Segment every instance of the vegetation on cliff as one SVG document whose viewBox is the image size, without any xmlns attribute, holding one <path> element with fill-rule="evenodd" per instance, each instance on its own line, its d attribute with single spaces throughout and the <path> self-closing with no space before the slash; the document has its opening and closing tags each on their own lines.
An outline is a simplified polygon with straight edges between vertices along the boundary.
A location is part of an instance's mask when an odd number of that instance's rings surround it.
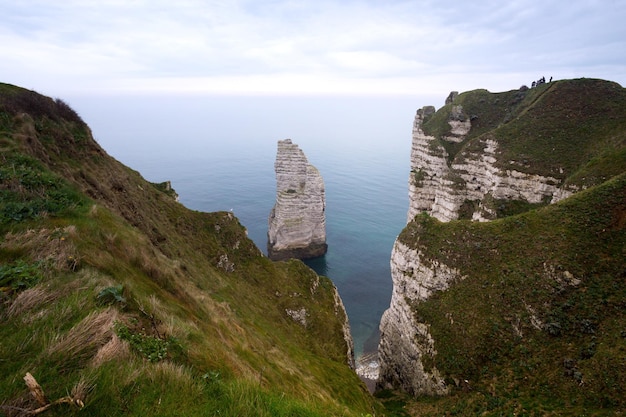
<svg viewBox="0 0 626 417">
<path fill-rule="evenodd" d="M 390 392 L 379 393 L 389 408 L 384 412 L 347 365 L 343 310 L 337 308 L 334 285 L 297 261 L 275 263 L 263 258 L 233 214 L 192 212 L 176 202 L 172 190 L 162 184 L 153 184 L 107 155 L 93 139 L 89 128 L 67 104 L 5 83 L 0 86 L 0 415 L 15 415 L 58 401 L 45 415 L 101 415 L 360 416 L 369 414 L 460 415 L 610 415 L 626 406 L 626 316 L 626 129 L 624 89 L 613 83 L 581 79 L 495 94 L 480 90 L 459 95 L 451 105 L 460 105 L 473 124 L 467 140 L 459 144 L 445 143 L 452 160 L 465 147 L 475 146 L 488 135 L 500 143 L 499 165 L 520 170 L 527 164 L 584 190 L 554 205 L 494 202 L 502 218 L 485 224 L 461 220 L 444 223 L 419 214 L 398 237 L 401 241 L 422 251 L 425 259 L 459 269 L 462 280 L 423 303 L 412 305 L 415 316 L 429 324 L 437 352 L 429 366 L 437 366 L 452 389 L 451 396 L 400 401 Z M 432 114 L 423 127 L 430 135 L 446 134 L 448 111 Z M 43 389 L 46 398 L 32 396 L 23 379 L 29 374 Z"/>
<path fill-rule="evenodd" d="M 490 134 L 501 145 L 500 164 L 514 163 L 519 171 L 522 162 L 584 189 L 559 203 L 544 206 L 526 205 L 500 213 L 500 219 L 485 223 L 458 220 L 443 223 L 425 214 L 417 215 L 400 234 L 399 241 L 422 252 L 422 262 L 445 265 L 459 271 L 459 280 L 446 290 L 436 293 L 427 301 L 411 304 L 417 321 L 428 324 L 437 353 L 426 366 L 436 366 L 452 389 L 451 396 L 440 398 L 421 398 L 410 407 L 418 415 L 440 415 L 445 411 L 454 415 L 610 415 L 626 406 L 626 181 L 626 92 L 618 85 L 604 81 L 583 79 L 546 84 L 530 90 L 491 94 L 483 90 L 458 95 L 455 102 L 475 116 L 468 140 L 459 146 L 472 146 L 480 138 Z M 430 134 L 444 134 L 439 112 L 428 119 Z"/>
<path fill-rule="evenodd" d="M 228 415 L 232 416 L 329 415 L 365 415 L 377 407 L 347 362 L 344 334 L 345 312 L 337 305 L 335 288 L 328 278 L 319 277 L 299 261 L 274 263 L 262 256 L 231 212 L 206 213 L 191 211 L 176 202 L 168 188 L 145 181 L 139 174 L 114 160 L 94 141 L 88 127 L 67 104 L 15 86 L 0 83 L 0 373 L 0 414 L 15 415 L 44 405 L 30 394 L 22 378 L 30 372 L 50 402 L 66 397 L 71 399 L 47 410 L 47 415 Z M 306 323 L 293 319 L 288 311 L 305 311 Z"/>
<path fill-rule="evenodd" d="M 626 120 L 623 116 L 626 105 L 626 91 L 617 83 L 594 79 L 559 80 L 529 89 L 524 88 L 500 93 L 491 93 L 486 90 L 476 90 L 459 94 L 453 101 L 429 116 L 423 125 L 424 133 L 440 138 L 450 133 L 448 121 L 452 106 L 462 106 L 462 117 L 471 120 L 471 129 L 464 141 L 459 144 L 440 140 L 452 162 L 464 148 L 481 150 L 481 139 L 490 138 L 498 142 L 499 150 L 496 156 L 500 168 L 564 179 L 570 184 L 587 187 L 598 184 L 626 170 L 623 154 L 626 141 Z"/>
</svg>

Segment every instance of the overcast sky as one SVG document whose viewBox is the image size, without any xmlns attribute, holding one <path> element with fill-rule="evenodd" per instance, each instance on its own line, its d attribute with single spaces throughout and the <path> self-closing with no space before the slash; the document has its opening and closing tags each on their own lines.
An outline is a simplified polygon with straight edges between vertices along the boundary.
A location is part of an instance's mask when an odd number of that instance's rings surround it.
<svg viewBox="0 0 626 417">
<path fill-rule="evenodd" d="M 592 77 L 608 79 L 626 86 L 626 0 L 488 0 L 466 1 L 422 0 L 413 1 L 331 0 L 0 0 L 0 81 L 15 84 L 54 96 L 129 92 L 249 94 L 389 94 L 445 96 L 449 91 L 486 88 L 493 92 L 515 89 L 542 76 L 560 78 Z"/>
</svg>

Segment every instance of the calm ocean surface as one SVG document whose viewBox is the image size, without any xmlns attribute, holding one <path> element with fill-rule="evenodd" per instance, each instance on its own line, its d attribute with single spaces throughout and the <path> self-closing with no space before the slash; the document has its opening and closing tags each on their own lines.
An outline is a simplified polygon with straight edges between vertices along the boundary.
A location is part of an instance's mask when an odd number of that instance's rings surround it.
<svg viewBox="0 0 626 417">
<path fill-rule="evenodd" d="M 95 138 L 108 153 L 154 182 L 170 180 L 180 197 L 180 202 L 189 208 L 202 211 L 233 210 L 257 246 L 266 254 L 267 219 L 275 199 L 274 164 L 277 140 L 290 138 L 304 151 L 309 161 L 319 169 L 325 181 L 327 206 L 326 211 L 328 252 L 324 257 L 306 262 L 319 273 L 330 277 L 338 288 L 348 313 L 357 355 L 376 348 L 380 316 L 389 305 L 392 287 L 389 264 L 393 242 L 405 224 L 408 202 L 407 191 L 412 123 L 416 108 L 424 104 L 413 98 L 366 98 L 162 97 L 104 97 L 98 98 L 70 97 L 69 102 L 91 127 Z"/>
</svg>

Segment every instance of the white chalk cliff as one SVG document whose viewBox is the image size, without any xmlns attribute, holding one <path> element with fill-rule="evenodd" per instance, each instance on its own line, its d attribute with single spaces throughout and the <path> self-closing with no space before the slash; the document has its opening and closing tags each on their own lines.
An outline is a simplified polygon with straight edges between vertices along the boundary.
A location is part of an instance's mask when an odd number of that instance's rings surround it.
<svg viewBox="0 0 626 417">
<path fill-rule="evenodd" d="M 441 395 L 448 392 L 445 382 L 435 367 L 431 365 L 436 354 L 433 339 L 429 332 L 428 324 L 419 322 L 411 312 L 411 303 L 426 299 L 433 291 L 446 289 L 450 281 L 456 277 L 457 272 L 443 265 L 421 263 L 421 253 L 408 247 L 397 240 L 393 248 L 391 262 L 391 271 L 393 282 L 393 288 L 390 306 L 384 313 L 381 319 L 380 329 L 381 333 L 378 351 L 379 371 L 377 386 L 382 389 L 399 388 L 414 395 Z"/>
<path fill-rule="evenodd" d="M 577 190 L 563 188 L 562 179 L 530 173 L 533 170 L 518 171 L 509 167 L 515 166 L 515 161 L 499 161 L 499 145 L 492 135 L 483 135 L 473 138 L 472 146 L 449 147 L 444 145 L 465 143 L 472 128 L 472 116 L 465 113 L 463 107 L 453 100 L 458 96 L 452 92 L 445 108 L 449 130 L 438 137 L 427 135 L 423 129 L 424 121 L 435 114 L 435 107 L 428 106 L 418 110 L 413 125 L 409 183 L 409 206 L 407 222 L 411 222 L 417 214 L 424 212 L 442 221 L 449 221 L 461 218 L 485 221 L 497 218 L 497 205 L 504 201 L 516 200 L 531 204 L 555 202 L 571 195 Z M 378 351 L 379 369 L 378 389 L 398 388 L 415 395 L 440 395 L 448 392 L 448 388 L 434 364 L 436 355 L 435 342 L 429 333 L 429 326 L 413 314 L 411 305 L 427 299 L 435 292 L 444 290 L 455 281 L 463 278 L 458 271 L 433 259 L 425 259 L 420 251 L 396 240 L 391 255 L 391 270 L 393 289 L 390 307 L 383 314 L 380 325 L 381 338 Z M 449 155 L 446 149 L 460 149 L 456 155 Z"/>
<path fill-rule="evenodd" d="M 465 148 L 449 163 L 450 157 L 443 145 L 444 142 L 460 143 L 465 141 L 471 129 L 470 115 L 464 115 L 462 105 L 452 105 L 448 121 L 450 132 L 440 138 L 428 135 L 421 129 L 425 118 L 435 112 L 434 107 L 428 106 L 418 110 L 413 127 L 409 184 L 409 208 L 407 222 L 413 219 L 416 214 L 426 212 L 442 221 L 450 221 L 458 218 L 462 207 L 470 208 L 471 219 L 481 221 L 492 220 L 496 216 L 489 202 L 496 200 L 521 200 L 530 203 L 555 202 L 571 195 L 575 190 L 563 189 L 560 179 L 511 169 L 502 169 L 498 163 L 498 143 L 488 136 L 477 138 L 475 146 Z"/>
<path fill-rule="evenodd" d="M 268 256 L 274 260 L 281 260 L 291 258 L 306 259 L 324 255 L 327 251 L 325 219 L 325 191 L 323 179 L 318 170 L 312 165 L 308 161 L 302 150 L 289 139 L 279 140 L 275 165 L 275 170 L 277 183 L 276 202 L 269 216 L 268 239 Z"/>
</svg>

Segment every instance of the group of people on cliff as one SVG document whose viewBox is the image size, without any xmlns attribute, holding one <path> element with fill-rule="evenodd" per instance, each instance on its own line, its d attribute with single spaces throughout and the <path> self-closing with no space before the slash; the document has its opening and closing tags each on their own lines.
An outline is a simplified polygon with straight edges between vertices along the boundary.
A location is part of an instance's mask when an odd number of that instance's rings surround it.
<svg viewBox="0 0 626 417">
<path fill-rule="evenodd" d="M 542 84 L 546 84 L 546 80 L 544 76 L 542 76 L 539 80 L 535 81 L 532 82 L 531 87 L 532 88 L 537 87 Z M 551 76 L 548 82 L 552 82 L 552 78 Z"/>
</svg>

